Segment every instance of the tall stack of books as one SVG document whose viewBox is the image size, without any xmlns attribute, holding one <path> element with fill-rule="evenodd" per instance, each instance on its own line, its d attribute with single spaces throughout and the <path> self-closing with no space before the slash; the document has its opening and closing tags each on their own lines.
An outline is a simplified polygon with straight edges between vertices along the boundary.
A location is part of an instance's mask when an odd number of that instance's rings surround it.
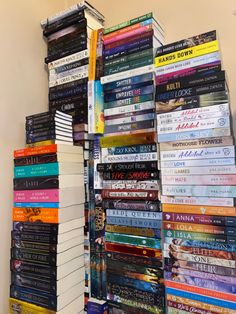
<svg viewBox="0 0 236 314">
<path fill-rule="evenodd" d="M 83 313 L 84 303 L 84 226 L 85 222 L 84 213 L 84 177 L 83 148 L 70 145 L 54 144 L 39 147 L 35 141 L 35 147 L 18 150 L 14 151 L 14 198 L 11 258 L 11 266 L 10 313 L 15 313 L 19 307 L 26 313 Z M 30 124 L 35 131 L 41 123 L 36 121 L 31 125 L 32 117 L 27 117 L 27 129 Z"/>
<path fill-rule="evenodd" d="M 156 101 L 158 142 L 160 143 L 160 163 L 162 187 L 162 194 L 161 198 L 164 224 L 164 256 L 165 270 L 164 274 L 166 289 L 168 313 L 182 313 L 193 311 L 197 313 L 234 313 L 236 309 L 235 255 L 236 233 L 236 213 L 235 209 L 236 183 L 235 150 L 230 119 L 230 110 L 228 90 L 225 73 L 221 68 L 221 62 L 219 46 L 215 31 L 207 33 L 164 46 L 157 50 L 155 61 L 156 69 Z"/>
<path fill-rule="evenodd" d="M 104 106 L 105 128 L 104 137 L 101 138 L 101 162 L 97 166 L 98 172 L 102 173 L 103 181 L 102 199 L 104 211 L 106 211 L 106 222 L 105 245 L 107 256 L 107 298 L 109 302 L 109 313 L 164 313 L 164 291 L 162 265 L 161 240 L 161 225 L 162 215 L 159 204 L 159 175 L 157 164 L 157 155 L 154 92 L 154 86 L 153 65 L 156 41 L 155 36 L 160 33 L 158 47 L 162 44 L 163 31 L 151 13 L 135 19 L 105 30 L 104 42 L 105 46 L 105 75 L 101 80 L 104 90 Z"/>
<path fill-rule="evenodd" d="M 93 110 L 94 103 L 102 103 L 101 97 L 102 93 L 99 82 L 99 78 L 103 72 L 102 47 L 102 35 L 104 19 L 103 15 L 86 1 L 82 2 L 71 7 L 41 22 L 43 29 L 43 33 L 48 45 L 48 54 L 44 61 L 48 64 L 49 80 L 49 108 L 50 112 L 54 112 L 58 110 L 73 116 L 73 139 L 74 145 L 83 146 L 84 150 L 85 182 L 85 215 L 86 219 L 85 234 L 85 262 L 86 302 L 88 298 L 90 290 L 90 254 L 89 231 L 89 212 L 93 198 L 93 194 L 91 187 L 91 176 L 89 179 L 90 168 L 89 170 L 90 161 L 93 160 L 93 134 L 101 129 L 96 129 L 97 123 L 92 123 L 99 113 Z M 98 119 L 101 126 L 101 120 Z"/>
</svg>

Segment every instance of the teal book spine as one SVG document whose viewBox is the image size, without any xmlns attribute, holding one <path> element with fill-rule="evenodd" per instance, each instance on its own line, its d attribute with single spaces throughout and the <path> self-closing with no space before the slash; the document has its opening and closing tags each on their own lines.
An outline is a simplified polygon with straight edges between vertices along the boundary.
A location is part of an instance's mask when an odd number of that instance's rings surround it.
<svg viewBox="0 0 236 314">
<path fill-rule="evenodd" d="M 14 167 L 14 178 L 34 177 L 40 176 L 44 176 L 59 175 L 59 164 L 57 163 L 49 163 L 45 164 L 39 164 L 27 166 L 24 166 Z"/>
</svg>

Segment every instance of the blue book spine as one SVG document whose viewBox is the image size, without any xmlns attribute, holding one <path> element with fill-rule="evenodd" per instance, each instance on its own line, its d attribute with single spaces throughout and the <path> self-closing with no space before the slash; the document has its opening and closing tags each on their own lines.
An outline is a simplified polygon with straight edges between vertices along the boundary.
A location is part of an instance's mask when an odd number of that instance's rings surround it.
<svg viewBox="0 0 236 314">
<path fill-rule="evenodd" d="M 136 84 L 143 83 L 153 80 L 153 75 L 152 73 L 148 73 L 146 74 L 140 75 L 125 79 L 116 81 L 109 83 L 103 85 L 104 89 L 104 92 L 113 90 L 119 88 L 127 86 Z"/>
<path fill-rule="evenodd" d="M 45 164 L 39 164 L 35 165 L 25 166 L 14 167 L 14 178 L 34 177 L 39 176 L 44 176 L 59 175 L 59 164 L 57 163 L 49 163 Z"/>
<path fill-rule="evenodd" d="M 221 299 L 217 299 L 201 295 L 195 294 L 196 293 L 191 293 L 184 291 L 166 287 L 166 294 L 174 295 L 180 297 L 186 298 L 188 299 L 210 304 L 224 308 L 233 309 L 231 310 L 236 310 L 236 303 L 234 302 L 226 301 Z"/>
<path fill-rule="evenodd" d="M 141 96 L 151 94 L 155 93 L 154 92 L 154 86 L 153 84 L 149 86 L 145 86 L 144 88 L 133 89 L 128 91 L 124 91 L 119 93 L 114 93 L 107 95 L 104 96 L 104 102 L 109 102 L 116 101 L 121 99 L 125 99 L 131 97 Z"/>
<path fill-rule="evenodd" d="M 150 80 L 145 82 L 140 82 L 123 86 L 120 86 L 111 90 L 104 91 L 104 94 L 108 97 L 113 94 L 118 93 L 119 93 L 123 92 L 140 88 L 145 88 L 143 87 L 149 86 L 153 84 L 153 79 Z"/>
<path fill-rule="evenodd" d="M 105 60 L 109 60 L 109 57 L 118 53 L 132 49 L 134 49 L 142 45 L 147 44 L 153 45 L 153 35 L 146 37 L 134 42 L 129 43 L 121 45 L 120 46 L 109 49 L 106 49 L 104 52 Z"/>
<path fill-rule="evenodd" d="M 107 217 L 107 224 L 116 225 L 129 226 L 134 227 L 147 228 L 160 229 L 162 224 L 162 221 L 160 220 L 140 219 L 127 218 L 117 217 Z"/>
<path fill-rule="evenodd" d="M 224 126 L 224 128 L 220 128 L 212 129 L 201 130 L 182 132 L 170 133 L 162 134 L 158 134 L 158 142 L 180 141 L 184 140 L 188 140 L 205 138 L 218 137 L 225 136 L 229 136 L 231 135 L 230 124 L 230 120 L 227 120 Z"/>
<path fill-rule="evenodd" d="M 59 203 L 46 203 L 48 202 L 44 203 L 36 203 L 38 202 L 33 203 L 29 203 L 15 202 L 14 205 L 14 207 L 27 208 L 32 208 L 30 207 L 35 208 L 60 208 Z"/>
</svg>

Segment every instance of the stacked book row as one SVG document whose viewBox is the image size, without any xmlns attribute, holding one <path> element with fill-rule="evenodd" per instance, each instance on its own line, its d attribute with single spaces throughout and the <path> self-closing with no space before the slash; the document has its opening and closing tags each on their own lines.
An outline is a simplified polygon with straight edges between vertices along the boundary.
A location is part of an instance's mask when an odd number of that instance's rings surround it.
<svg viewBox="0 0 236 314">
<path fill-rule="evenodd" d="M 107 298 L 109 306 L 109 313 L 164 313 L 164 293 L 161 244 L 161 231 L 162 215 L 159 200 L 160 187 L 158 165 L 158 157 L 156 141 L 156 121 L 154 96 L 155 88 L 153 65 L 156 48 L 162 46 L 164 34 L 163 29 L 151 13 L 145 15 L 113 27 L 104 31 L 104 72 L 105 76 L 101 78 L 104 94 L 104 113 L 105 125 L 104 136 L 100 139 L 101 151 L 101 161 L 97 166 L 97 171 L 102 174 L 103 181 L 102 198 L 102 204 L 106 217 L 105 247 L 106 253 Z"/>
<path fill-rule="evenodd" d="M 189 312 L 200 313 L 234 313 L 236 309 L 235 302 L 235 274 L 236 213 L 235 209 L 236 183 L 235 150 L 232 128 L 228 86 L 225 71 L 223 71 L 216 31 L 212 31 L 164 46 L 157 50 L 155 61 L 156 85 L 157 138 L 160 150 L 160 165 L 162 187 L 163 235 L 164 274 L 166 290 L 166 298 L 168 313 L 185 313 Z"/>
</svg>

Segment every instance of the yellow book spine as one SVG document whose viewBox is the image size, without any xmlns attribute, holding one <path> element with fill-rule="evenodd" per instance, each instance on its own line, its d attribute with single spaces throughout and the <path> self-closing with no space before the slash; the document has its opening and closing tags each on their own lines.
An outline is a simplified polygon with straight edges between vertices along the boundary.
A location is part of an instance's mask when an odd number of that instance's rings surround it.
<svg viewBox="0 0 236 314">
<path fill-rule="evenodd" d="M 90 48 L 89 65 L 89 74 L 88 79 L 91 80 L 95 80 L 96 76 L 96 64 L 97 50 L 98 32 L 97 30 L 93 30 L 91 35 L 90 44 Z"/>
<path fill-rule="evenodd" d="M 37 142 L 30 144 L 26 144 L 27 149 L 28 148 L 31 148 L 41 146 L 51 145 L 55 143 L 55 141 L 53 140 L 47 140 L 45 141 Z"/>
<path fill-rule="evenodd" d="M 102 137 L 100 140 L 100 144 L 102 148 L 106 148 L 120 146 L 134 145 L 143 144 L 152 144 L 156 142 L 156 134 L 153 132 L 149 133 L 145 133 L 129 135 L 122 135 L 106 137 Z"/>
<path fill-rule="evenodd" d="M 21 301 L 17 299 L 11 298 L 9 300 L 9 314 L 13 314 L 17 313 L 22 314 L 56 314 L 56 312 L 54 311 L 49 310 L 45 308 L 34 305 L 30 303 Z"/>
<path fill-rule="evenodd" d="M 190 48 L 188 48 L 175 52 L 171 53 L 161 56 L 155 58 L 155 67 L 159 67 L 182 61 L 201 56 L 207 54 L 219 51 L 219 44 L 218 39 L 214 41 L 208 42 L 201 45 L 194 46 Z"/>
</svg>

